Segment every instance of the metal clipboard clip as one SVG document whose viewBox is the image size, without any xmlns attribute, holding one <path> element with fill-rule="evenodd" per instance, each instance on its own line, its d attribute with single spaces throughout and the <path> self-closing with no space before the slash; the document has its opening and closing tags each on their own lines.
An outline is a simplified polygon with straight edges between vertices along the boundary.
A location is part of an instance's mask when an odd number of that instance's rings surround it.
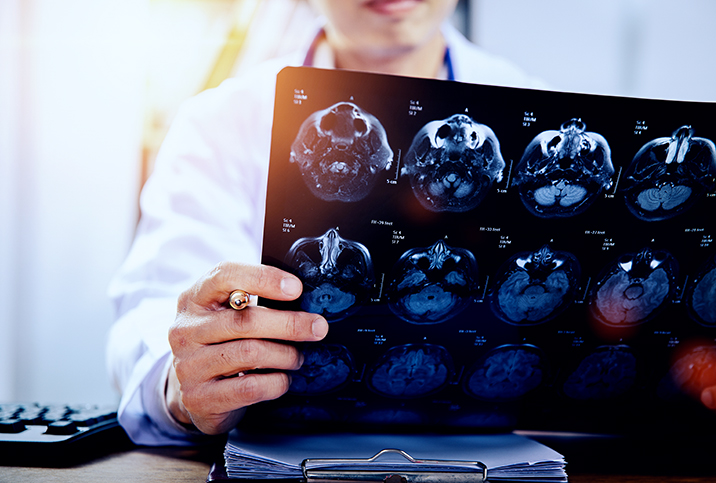
<svg viewBox="0 0 716 483">
<path fill-rule="evenodd" d="M 395 483 L 484 483 L 487 479 L 487 467 L 481 462 L 415 459 L 403 450 L 389 448 L 380 451 L 372 457 L 364 459 L 304 459 L 301 464 L 304 481 L 308 483 L 317 482 L 372 482 Z M 403 457 L 410 463 L 418 465 L 449 466 L 449 469 L 410 469 L 408 465 L 402 465 L 391 470 L 386 467 L 370 469 L 364 467 L 351 469 L 348 465 L 361 465 L 368 466 L 375 463 L 378 458 L 388 453 L 397 454 Z"/>
</svg>

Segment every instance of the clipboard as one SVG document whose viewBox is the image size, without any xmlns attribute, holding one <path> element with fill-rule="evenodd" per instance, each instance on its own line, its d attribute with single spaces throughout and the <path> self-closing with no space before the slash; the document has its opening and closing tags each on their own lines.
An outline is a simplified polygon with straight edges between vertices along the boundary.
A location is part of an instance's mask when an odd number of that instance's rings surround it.
<svg viewBox="0 0 716 483">
<path fill-rule="evenodd" d="M 403 450 L 392 448 L 387 448 L 380 451 L 370 458 L 342 459 L 329 458 L 317 459 L 304 459 L 300 466 L 305 483 L 350 482 L 418 483 L 438 483 L 442 482 L 459 483 L 484 483 L 487 479 L 487 466 L 480 462 L 416 459 Z M 385 454 L 396 454 L 401 456 L 408 462 L 417 466 L 424 465 L 434 465 L 449 466 L 450 470 L 426 469 L 413 469 L 408 465 L 396 467 L 392 470 L 385 467 L 373 469 L 367 468 Z M 345 466 L 357 466 L 361 468 L 350 469 Z M 321 467 L 311 469 L 312 465 Z"/>
</svg>

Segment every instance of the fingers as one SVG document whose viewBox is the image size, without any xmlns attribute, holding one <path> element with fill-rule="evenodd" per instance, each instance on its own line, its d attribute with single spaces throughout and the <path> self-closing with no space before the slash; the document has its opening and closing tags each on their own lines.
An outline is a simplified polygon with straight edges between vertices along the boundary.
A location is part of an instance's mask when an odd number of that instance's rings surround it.
<svg viewBox="0 0 716 483">
<path fill-rule="evenodd" d="M 300 351 L 290 345 L 277 342 L 253 339 L 242 339 L 210 346 L 206 346 L 194 354 L 190 364 L 184 365 L 179 361 L 176 365 L 176 370 L 181 380 L 188 384 L 197 383 L 234 375 L 238 373 L 259 369 L 285 370 L 289 371 L 299 369 L 303 362 L 303 356 Z"/>
<path fill-rule="evenodd" d="M 208 273 L 180 298 L 180 307 L 190 301 L 204 307 L 216 307 L 225 305 L 231 292 L 237 289 L 241 289 L 251 294 L 274 300 L 293 300 L 301 294 L 302 284 L 298 278 L 277 268 L 263 265 L 253 266 L 224 261 Z"/>
<path fill-rule="evenodd" d="M 318 315 L 302 312 L 279 311 L 266 308 L 253 306 L 240 311 L 228 310 L 212 314 L 211 324 L 201 324 L 194 327 L 195 332 L 194 338 L 198 343 L 207 344 L 241 338 L 253 338 L 295 341 L 315 341 L 323 339 L 328 331 L 328 324 L 324 318 Z"/>
<path fill-rule="evenodd" d="M 701 400 L 704 405 L 710 409 L 716 409 L 716 386 L 711 386 L 713 387 L 708 387 L 703 390 L 701 394 Z"/>
<path fill-rule="evenodd" d="M 182 399 L 187 411 L 192 414 L 192 421 L 199 430 L 207 434 L 216 434 L 228 431 L 236 424 L 241 413 L 235 408 L 242 408 L 260 402 L 278 398 L 286 392 L 290 384 L 290 378 L 284 373 L 270 373 L 268 374 L 253 374 L 213 381 L 209 384 L 194 387 L 189 390 L 182 390 Z"/>
</svg>

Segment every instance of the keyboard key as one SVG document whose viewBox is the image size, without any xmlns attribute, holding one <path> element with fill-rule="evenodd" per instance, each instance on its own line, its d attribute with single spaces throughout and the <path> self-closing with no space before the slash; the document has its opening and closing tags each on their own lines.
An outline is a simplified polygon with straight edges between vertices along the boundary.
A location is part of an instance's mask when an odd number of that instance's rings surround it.
<svg viewBox="0 0 716 483">
<path fill-rule="evenodd" d="M 73 421 L 56 421 L 48 424 L 45 434 L 52 435 L 70 435 L 78 432 L 77 424 Z"/>
<path fill-rule="evenodd" d="M 12 419 L 6 419 L 0 420 L 0 433 L 10 434 L 19 433 L 23 432 L 26 428 L 26 427 L 22 420 L 16 418 Z"/>
</svg>

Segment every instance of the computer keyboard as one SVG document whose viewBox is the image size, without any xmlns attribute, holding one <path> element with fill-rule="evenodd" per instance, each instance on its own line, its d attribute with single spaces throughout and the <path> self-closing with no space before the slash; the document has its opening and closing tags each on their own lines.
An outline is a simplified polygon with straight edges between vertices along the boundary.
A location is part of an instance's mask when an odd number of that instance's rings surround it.
<svg viewBox="0 0 716 483">
<path fill-rule="evenodd" d="M 125 431 L 118 424 L 116 406 L 22 403 L 0 403 L 0 465 L 9 466 L 70 466 L 131 446 Z"/>
</svg>

